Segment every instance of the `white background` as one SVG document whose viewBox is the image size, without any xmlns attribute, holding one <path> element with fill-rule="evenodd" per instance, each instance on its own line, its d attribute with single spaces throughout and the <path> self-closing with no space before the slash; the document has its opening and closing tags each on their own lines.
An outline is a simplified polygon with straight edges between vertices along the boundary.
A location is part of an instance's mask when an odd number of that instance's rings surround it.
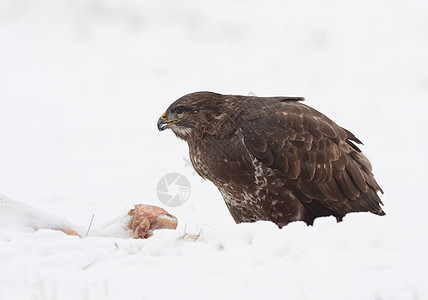
<svg viewBox="0 0 428 300">
<path fill-rule="evenodd" d="M 185 205 L 167 210 L 178 217 L 180 225 L 177 231 L 161 232 L 145 242 L 107 238 L 71 238 L 57 232 L 43 231 L 33 234 L 2 232 L 0 236 L 0 299 L 161 299 L 175 297 L 180 299 L 287 297 L 294 299 L 423 299 L 428 298 L 427 275 L 428 262 L 426 234 L 428 145 L 426 115 L 428 111 L 428 7 L 427 1 L 314 1 L 138 1 L 2 0 L 0 9 L 0 193 L 67 218 L 74 223 L 85 225 L 95 213 L 94 226 L 98 226 L 121 214 L 137 203 L 161 205 L 156 196 L 156 183 L 167 172 L 181 172 L 192 182 L 192 194 Z M 176 139 L 170 131 L 159 133 L 155 123 L 171 102 L 184 94 L 201 90 L 232 94 L 283 95 L 305 96 L 307 104 L 316 108 L 353 133 L 365 143 L 363 150 L 372 162 L 377 180 L 385 191 L 383 199 L 387 216 L 382 218 L 367 214 L 351 215 L 338 225 L 330 218 L 322 219 L 311 228 L 297 223 L 280 230 L 266 222 L 235 226 L 218 192 L 210 182 L 203 182 L 183 160 L 188 157 L 186 144 Z M 198 233 L 201 227 L 204 236 L 195 243 L 178 239 L 183 232 Z"/>
</svg>

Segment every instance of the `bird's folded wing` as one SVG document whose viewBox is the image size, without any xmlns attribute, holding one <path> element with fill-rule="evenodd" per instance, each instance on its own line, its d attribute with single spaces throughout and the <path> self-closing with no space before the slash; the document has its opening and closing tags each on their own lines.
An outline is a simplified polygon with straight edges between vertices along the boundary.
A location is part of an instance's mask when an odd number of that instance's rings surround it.
<svg viewBox="0 0 428 300">
<path fill-rule="evenodd" d="M 362 143 L 353 134 L 337 125 L 325 116 L 310 108 L 301 104 L 298 106 L 294 105 L 283 111 L 278 111 L 262 118 L 251 120 L 244 124 L 242 128 L 245 146 L 254 157 L 268 167 L 272 169 L 286 181 L 294 182 L 299 188 L 297 197 L 304 202 L 318 201 L 330 209 L 355 210 L 360 206 L 371 211 L 379 209 L 379 203 L 382 203 L 376 192 L 382 191 L 373 176 L 371 164 L 367 159 L 352 142 Z"/>
</svg>

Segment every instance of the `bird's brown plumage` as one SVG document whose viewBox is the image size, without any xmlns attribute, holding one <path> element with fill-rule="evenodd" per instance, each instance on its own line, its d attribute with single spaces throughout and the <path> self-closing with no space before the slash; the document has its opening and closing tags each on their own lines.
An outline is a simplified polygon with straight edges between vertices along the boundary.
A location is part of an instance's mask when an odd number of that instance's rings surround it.
<svg viewBox="0 0 428 300">
<path fill-rule="evenodd" d="M 213 182 L 220 191 L 231 214 L 237 223 L 261 220 L 270 220 L 281 226 L 300 220 L 311 225 L 316 217 L 333 215 L 340 221 L 346 213 L 367 211 L 380 215 L 385 214 L 379 205 L 382 203 L 377 193 L 382 191 L 373 176 L 371 164 L 356 145 L 361 143 L 352 133 L 336 124 L 318 111 L 300 102 L 304 98 L 298 97 L 261 97 L 224 95 L 208 92 L 197 92 L 182 97 L 172 104 L 158 122 L 159 130 L 171 128 L 176 135 L 188 143 L 191 161 L 196 171 L 204 178 Z"/>
</svg>

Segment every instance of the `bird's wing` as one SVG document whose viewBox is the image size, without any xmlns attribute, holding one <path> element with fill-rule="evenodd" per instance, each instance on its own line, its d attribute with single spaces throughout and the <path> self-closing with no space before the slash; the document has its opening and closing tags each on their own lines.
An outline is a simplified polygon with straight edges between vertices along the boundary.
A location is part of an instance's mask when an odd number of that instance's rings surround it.
<svg viewBox="0 0 428 300">
<path fill-rule="evenodd" d="M 361 143 L 353 134 L 337 125 L 329 119 L 314 109 L 302 104 L 294 102 L 295 103 L 284 103 L 271 113 L 263 117 L 246 122 L 242 127 L 245 145 L 250 153 L 266 166 L 275 170 L 285 181 L 294 182 L 296 187 L 297 199 L 309 203 L 315 200 L 326 207 L 338 213 L 346 213 L 352 211 L 368 211 L 384 213 L 378 205 L 382 203 L 376 192 L 382 191 L 373 176 L 371 164 L 354 143 Z"/>
</svg>

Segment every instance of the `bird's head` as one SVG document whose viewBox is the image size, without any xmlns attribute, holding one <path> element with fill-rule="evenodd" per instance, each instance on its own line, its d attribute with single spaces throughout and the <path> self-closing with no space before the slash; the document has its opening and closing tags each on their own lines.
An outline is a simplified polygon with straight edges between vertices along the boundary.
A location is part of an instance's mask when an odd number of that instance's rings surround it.
<svg viewBox="0 0 428 300">
<path fill-rule="evenodd" d="M 205 134 L 214 135 L 219 132 L 227 132 L 227 126 L 230 122 L 230 117 L 227 117 L 225 112 L 233 110 L 227 97 L 223 95 L 210 92 L 197 92 L 183 96 L 171 104 L 158 120 L 157 125 L 159 132 L 169 128 L 180 138 L 187 141 L 192 136 L 201 136 Z"/>
</svg>

